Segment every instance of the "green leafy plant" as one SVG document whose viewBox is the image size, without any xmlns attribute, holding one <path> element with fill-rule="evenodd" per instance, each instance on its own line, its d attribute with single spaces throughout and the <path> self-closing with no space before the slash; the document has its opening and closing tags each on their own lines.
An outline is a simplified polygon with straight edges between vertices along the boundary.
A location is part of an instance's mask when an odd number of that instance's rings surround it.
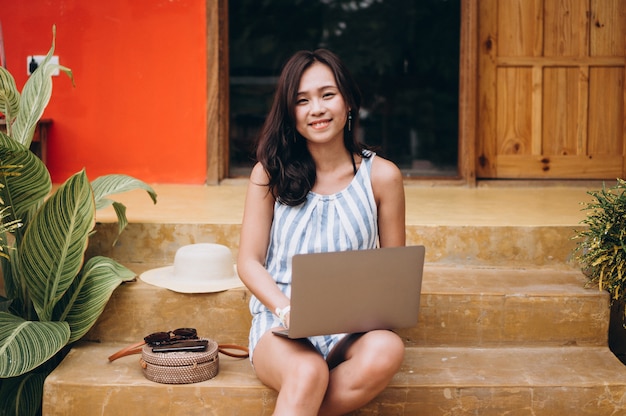
<svg viewBox="0 0 626 416">
<path fill-rule="evenodd" d="M 618 302 L 623 303 L 626 299 L 626 193 L 626 181 L 618 178 L 615 187 L 607 188 L 604 184 L 601 190 L 588 192 L 594 199 L 586 204 L 585 209 L 590 211 L 586 218 L 582 223 L 588 225 L 586 229 L 578 231 L 574 238 L 581 240 L 576 247 L 575 252 L 590 285 L 597 284 L 600 290 L 605 290 L 609 292 L 612 303 Z"/>
<path fill-rule="evenodd" d="M 41 65 L 32 73 L 20 93 L 11 74 L 0 66 L 0 111 L 6 119 L 6 133 L 0 132 L 0 196 L 2 224 L 0 228 L 0 260 L 5 297 L 0 297 L 0 415 L 31 415 L 40 412 L 44 378 L 58 365 L 73 343 L 86 334 L 101 314 L 113 291 L 123 282 L 134 278 L 136 274 L 110 258 L 95 256 L 85 261 L 85 253 L 90 235 L 94 232 L 96 209 L 112 205 L 117 215 L 121 233 L 127 222 L 123 204 L 110 200 L 108 196 L 133 189 L 144 189 L 156 204 L 156 195 L 152 188 L 141 181 L 126 175 L 106 175 L 90 183 L 84 169 L 72 176 L 53 192 L 50 175 L 45 165 L 29 148 L 36 126 L 50 100 L 52 89 L 52 73 L 58 68 L 73 80 L 71 70 L 49 62 L 54 50 L 54 27 L 52 47 Z"/>
</svg>

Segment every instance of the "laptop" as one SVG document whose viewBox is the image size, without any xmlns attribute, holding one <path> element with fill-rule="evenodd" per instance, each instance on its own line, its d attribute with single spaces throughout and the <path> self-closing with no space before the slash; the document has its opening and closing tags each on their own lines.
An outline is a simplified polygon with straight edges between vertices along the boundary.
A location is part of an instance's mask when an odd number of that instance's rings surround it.
<svg viewBox="0 0 626 416">
<path fill-rule="evenodd" d="M 401 247 L 294 255 L 292 261 L 292 282 L 290 324 L 289 330 L 273 331 L 277 335 L 295 339 L 319 335 L 342 333 L 358 333 L 378 329 L 397 329 L 411 327 L 417 323 L 423 273 L 425 250 L 424 246 L 405 246 Z"/>
</svg>

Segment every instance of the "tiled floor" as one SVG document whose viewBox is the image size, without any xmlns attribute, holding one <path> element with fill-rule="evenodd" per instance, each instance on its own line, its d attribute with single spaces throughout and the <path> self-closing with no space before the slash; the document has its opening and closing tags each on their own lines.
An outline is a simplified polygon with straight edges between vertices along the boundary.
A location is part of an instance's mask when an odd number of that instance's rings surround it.
<svg viewBox="0 0 626 416">
<path fill-rule="evenodd" d="M 407 225 L 513 225 L 522 226 L 545 225 L 578 225 L 586 216 L 583 203 L 592 200 L 587 191 L 601 188 L 601 182 L 598 187 L 586 186 L 502 187 L 436 187 L 406 186 Z M 152 185 L 158 196 L 156 206 L 144 191 L 134 191 L 118 195 L 114 199 L 126 204 L 129 222 L 166 223 L 202 223 L 225 224 L 239 223 L 242 218 L 246 187 L 245 181 L 232 184 L 215 186 L 191 185 Z M 115 220 L 112 208 L 97 212 L 97 218 L 101 223 Z"/>
</svg>

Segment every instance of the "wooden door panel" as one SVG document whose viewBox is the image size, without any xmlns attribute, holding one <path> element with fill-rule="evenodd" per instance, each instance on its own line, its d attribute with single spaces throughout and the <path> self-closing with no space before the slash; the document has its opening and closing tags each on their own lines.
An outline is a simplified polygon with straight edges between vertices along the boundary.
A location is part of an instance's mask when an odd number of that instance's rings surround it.
<svg viewBox="0 0 626 416">
<path fill-rule="evenodd" d="M 588 40 L 589 32 L 588 28 L 589 22 L 587 15 L 588 2 L 583 0 L 566 0 L 562 1 L 545 1 L 543 21 L 546 28 L 544 32 L 543 48 L 543 57 L 558 56 L 573 57 L 587 55 L 586 50 L 588 46 Z"/>
<path fill-rule="evenodd" d="M 542 108 L 543 113 L 542 137 L 551 137 L 543 142 L 541 153 L 552 155 L 576 155 L 581 152 L 582 144 L 579 139 L 583 137 L 582 132 L 578 130 L 581 126 L 579 114 L 586 110 L 580 106 L 586 100 L 585 93 L 579 86 L 580 78 L 585 75 L 580 73 L 578 68 L 557 67 L 553 68 L 545 68 L 543 76 L 544 87 Z"/>
<path fill-rule="evenodd" d="M 490 2 L 494 5 L 490 10 L 491 14 L 495 12 L 497 23 L 498 45 L 497 50 L 498 56 L 540 56 L 542 47 L 542 23 L 543 19 L 542 8 L 543 10 L 542 0 L 502 0 Z"/>
<path fill-rule="evenodd" d="M 613 178 L 624 176 L 625 124 L 626 0 L 484 0 L 479 3 L 478 118 L 476 171 L 478 178 Z"/>
<path fill-rule="evenodd" d="M 590 56 L 624 56 L 625 52 L 626 4 L 625 0 L 591 0 L 590 12 Z"/>
<path fill-rule="evenodd" d="M 497 149 L 498 155 L 532 154 L 531 120 L 532 114 L 532 71 L 527 68 L 498 68 L 497 73 L 497 96 L 496 119 Z"/>
<path fill-rule="evenodd" d="M 621 154 L 623 150 L 623 140 L 615 140 L 623 137 L 624 107 L 624 72 L 623 68 L 607 67 L 599 67 L 589 69 L 589 127 L 588 152 L 593 155 L 600 154 Z"/>
</svg>

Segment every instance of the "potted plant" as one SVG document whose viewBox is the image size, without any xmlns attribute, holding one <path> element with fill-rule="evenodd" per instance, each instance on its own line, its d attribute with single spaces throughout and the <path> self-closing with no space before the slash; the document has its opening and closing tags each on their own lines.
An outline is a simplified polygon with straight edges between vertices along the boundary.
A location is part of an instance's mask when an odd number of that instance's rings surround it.
<svg viewBox="0 0 626 416">
<path fill-rule="evenodd" d="M 73 343 L 81 338 L 94 324 L 102 312 L 114 289 L 123 282 L 134 278 L 136 274 L 108 257 L 95 256 L 85 261 L 85 252 L 95 224 L 95 213 L 98 208 L 113 205 L 118 217 L 120 233 L 127 224 L 124 205 L 106 198 L 110 195 L 134 189 L 144 189 L 156 204 L 156 195 L 150 186 L 127 175 L 106 175 L 90 183 L 84 169 L 71 177 L 53 192 L 49 172 L 41 160 L 29 148 L 36 125 L 49 101 L 52 89 L 52 73 L 58 68 L 73 80 L 71 70 L 49 62 L 54 50 L 55 27 L 52 46 L 43 62 L 30 76 L 20 94 L 10 73 L 0 66 L 0 111 L 6 118 L 6 133 L 0 132 L 0 247 L 0 263 L 4 285 L 4 297 L 0 296 L 0 415 L 31 415 L 40 412 L 44 380 L 63 358 Z"/>
<path fill-rule="evenodd" d="M 581 239 L 574 250 L 588 280 L 588 285 L 597 285 L 600 290 L 606 290 L 610 294 L 611 306 L 611 319 L 609 329 L 609 347 L 621 361 L 626 363 L 626 333 L 625 329 L 626 279 L 626 192 L 626 181 L 618 178 L 615 187 L 607 188 L 604 184 L 601 190 L 587 192 L 593 197 L 591 202 L 586 203 L 585 209 L 590 211 L 582 223 L 586 224 L 588 228 L 578 231 L 574 238 Z"/>
</svg>

